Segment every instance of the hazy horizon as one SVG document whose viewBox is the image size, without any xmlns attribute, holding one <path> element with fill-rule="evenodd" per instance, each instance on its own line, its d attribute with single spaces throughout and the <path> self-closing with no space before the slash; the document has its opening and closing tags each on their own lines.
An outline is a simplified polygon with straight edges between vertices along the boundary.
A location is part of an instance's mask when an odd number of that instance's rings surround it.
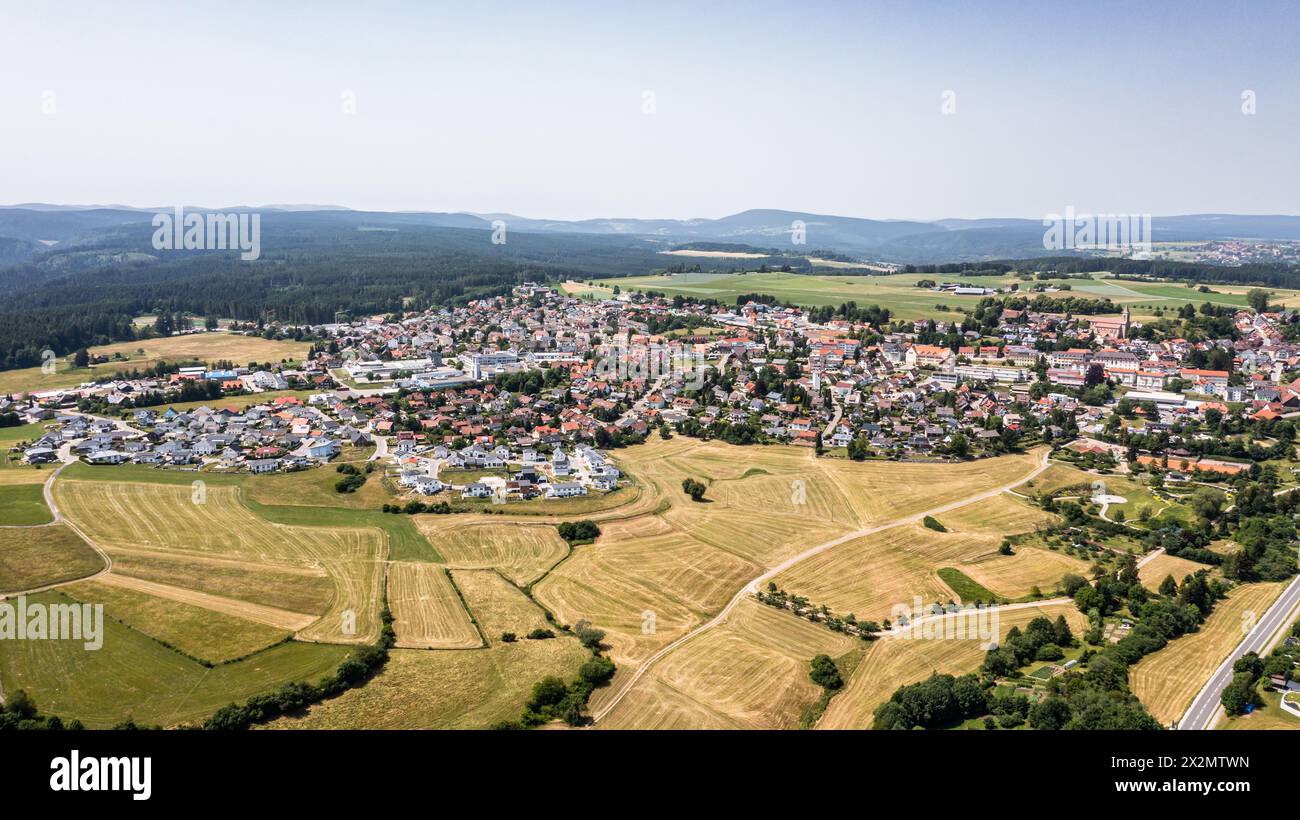
<svg viewBox="0 0 1300 820">
<path fill-rule="evenodd" d="M 1300 169 L 1291 159 L 1299 130 L 1300 16 L 1290 4 L 1100 3 L 1069 13 L 1010 4 L 755 3 L 661 4 L 648 11 L 569 2 L 538 8 L 483 4 L 319 4 L 309 16 L 238 0 L 210 8 L 143 2 L 118 7 L 75 2 L 0 10 L 0 69 L 9 80 L 0 90 L 0 201 L 212 207 L 305 202 L 360 210 L 508 213 L 539 219 L 712 219 L 757 207 L 892 220 L 1035 218 L 1054 212 L 1295 215 Z"/>
</svg>

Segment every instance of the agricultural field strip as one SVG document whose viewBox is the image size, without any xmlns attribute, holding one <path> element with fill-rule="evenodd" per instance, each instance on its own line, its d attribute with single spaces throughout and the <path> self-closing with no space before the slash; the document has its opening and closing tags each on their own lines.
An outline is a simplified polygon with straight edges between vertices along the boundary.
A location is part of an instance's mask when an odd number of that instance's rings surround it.
<svg viewBox="0 0 1300 820">
<path fill-rule="evenodd" d="M 290 611 L 216 595 L 113 573 L 107 573 L 94 577 L 97 582 L 195 606 L 294 632 L 304 629 L 317 620 L 319 616 Z"/>
<path fill-rule="evenodd" d="M 179 508 L 196 520 L 199 532 L 235 532 L 235 521 L 216 521 L 217 507 L 225 507 L 227 512 L 235 508 L 265 529 L 259 532 L 242 532 L 232 544 L 197 544 L 193 552 L 210 557 L 241 556 L 275 564 L 319 566 L 327 572 L 336 585 L 336 600 L 331 610 L 298 635 L 299 640 L 350 643 L 366 642 L 378 635 L 378 623 L 369 605 L 358 616 L 357 630 L 344 637 L 326 623 L 331 616 L 352 608 L 356 601 L 378 601 L 382 594 L 382 567 L 387 551 L 386 533 L 375 528 L 319 528 L 338 553 L 322 548 L 322 535 L 310 534 L 313 528 L 281 525 L 261 520 L 239 501 L 237 488 L 229 498 L 221 487 L 210 490 L 208 503 L 194 506 L 186 500 Z M 169 535 L 148 521 L 148 516 L 130 514 L 135 499 L 130 488 L 134 486 L 153 487 L 166 495 L 178 488 L 135 482 L 107 484 L 108 501 L 116 512 L 129 519 L 131 531 L 121 537 L 148 543 L 167 544 Z M 272 532 L 280 534 L 275 538 L 256 538 Z M 370 544 L 370 538 L 377 533 L 379 544 Z M 84 533 L 73 524 L 73 529 L 85 537 Z M 78 485 L 97 482 L 71 482 Z M 371 549 L 378 546 L 378 555 Z"/>
<path fill-rule="evenodd" d="M 999 487 L 891 522 L 857 530 L 815 546 L 782 562 L 751 581 L 740 590 L 715 617 L 665 646 L 641 663 L 618 690 L 592 716 L 597 723 L 610 713 L 631 689 L 655 663 L 677 648 L 703 633 L 724 622 L 739 603 L 753 594 L 763 583 L 807 559 L 847 542 L 903 525 L 919 522 L 925 517 L 941 514 L 969 504 L 995 497 L 1000 494 L 1035 478 L 1051 466 L 1048 452 L 1043 455 L 1039 465 L 1026 475 L 1009 484 Z M 1039 601 L 1028 605 L 1037 606 L 1058 601 Z M 1017 607 L 1023 605 L 1007 605 Z"/>
</svg>

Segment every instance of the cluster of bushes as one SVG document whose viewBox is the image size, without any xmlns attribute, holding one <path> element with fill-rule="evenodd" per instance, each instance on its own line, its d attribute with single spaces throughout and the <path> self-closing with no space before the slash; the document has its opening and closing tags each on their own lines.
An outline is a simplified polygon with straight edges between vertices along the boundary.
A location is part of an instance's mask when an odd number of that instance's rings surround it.
<svg viewBox="0 0 1300 820">
<path fill-rule="evenodd" d="M 202 728 L 210 730 L 233 729 L 244 729 L 256 723 L 265 722 L 336 695 L 366 682 L 383 667 L 395 642 L 391 612 L 385 607 L 381 612 L 381 627 L 379 640 L 373 645 L 358 648 L 340 663 L 334 674 L 315 684 L 304 682 L 287 683 L 274 693 L 252 696 L 241 705 L 233 703 L 221 708 L 203 723 Z"/>
<path fill-rule="evenodd" d="M 928 515 L 924 517 L 922 522 L 925 527 L 938 532 L 947 532 L 947 528 L 936 519 Z"/>
<path fill-rule="evenodd" d="M 19 689 L 10 694 L 6 702 L 0 705 L 0 731 L 9 730 L 60 730 L 64 729 L 77 730 L 84 728 L 80 721 L 74 719 L 65 724 L 58 716 L 44 715 L 40 713 L 35 702 L 25 690 Z"/>
<path fill-rule="evenodd" d="M 843 685 L 843 679 L 834 660 L 825 654 L 819 654 L 810 661 L 810 667 L 809 676 L 812 681 L 826 690 L 839 690 Z"/>
<path fill-rule="evenodd" d="M 986 676 L 997 677 L 1012 675 L 1022 667 L 1035 660 L 1048 662 L 1060 660 L 1063 656 L 1063 648 L 1075 645 L 1075 639 L 1067 622 L 1062 614 L 1053 622 L 1045 617 L 1038 617 L 1030 621 L 1023 632 L 1017 627 L 1012 627 L 1001 645 L 988 651 L 981 669 Z"/>
<path fill-rule="evenodd" d="M 591 650 L 593 656 L 579 667 L 576 679 L 567 684 L 558 676 L 546 676 L 535 684 L 518 721 L 504 721 L 496 725 L 495 729 L 514 729 L 531 728 L 555 720 L 563 720 L 571 726 L 580 726 L 591 722 L 584 712 L 594 689 L 607 685 L 617 668 L 611 659 L 601 654 L 602 643 L 605 633 L 584 621 L 578 621 L 573 630 L 583 645 Z"/>
<path fill-rule="evenodd" d="M 339 464 L 336 472 L 345 474 L 335 484 L 335 490 L 339 493 L 353 493 L 366 483 L 367 475 L 358 470 L 353 464 Z"/>
<path fill-rule="evenodd" d="M 589 543 L 596 540 L 600 536 L 601 532 L 597 524 L 591 521 L 585 520 L 576 522 L 567 522 L 557 525 L 558 534 L 571 545 L 582 543 Z"/>
<path fill-rule="evenodd" d="M 707 489 L 706 485 L 692 478 L 685 478 L 682 483 L 682 489 L 692 500 L 697 502 L 702 501 L 705 493 Z"/>
<path fill-rule="evenodd" d="M 412 500 L 403 505 L 386 503 L 382 507 L 382 511 L 386 513 L 414 515 L 423 513 L 440 514 L 450 514 L 456 511 L 452 506 L 445 501 L 427 504 L 416 500 Z"/>
</svg>

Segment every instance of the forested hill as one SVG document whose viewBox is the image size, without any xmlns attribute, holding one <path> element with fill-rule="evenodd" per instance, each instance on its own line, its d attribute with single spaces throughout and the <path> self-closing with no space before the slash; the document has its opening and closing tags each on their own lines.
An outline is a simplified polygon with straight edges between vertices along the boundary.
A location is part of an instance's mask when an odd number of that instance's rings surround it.
<svg viewBox="0 0 1300 820">
<path fill-rule="evenodd" d="M 131 317 L 161 311 L 181 311 L 246 320 L 269 318 L 295 323 L 332 322 L 335 312 L 380 313 L 439 304 L 502 292 L 523 281 L 649 273 L 665 261 L 653 248 L 637 238 L 507 232 L 504 245 L 491 243 L 492 230 L 411 225 L 370 229 L 316 214 L 266 213 L 262 215 L 261 258 L 241 262 L 236 251 L 154 251 L 148 222 L 98 230 L 18 264 L 0 268 L 0 369 L 38 365 L 44 349 L 62 355 L 87 345 L 132 338 Z"/>
</svg>

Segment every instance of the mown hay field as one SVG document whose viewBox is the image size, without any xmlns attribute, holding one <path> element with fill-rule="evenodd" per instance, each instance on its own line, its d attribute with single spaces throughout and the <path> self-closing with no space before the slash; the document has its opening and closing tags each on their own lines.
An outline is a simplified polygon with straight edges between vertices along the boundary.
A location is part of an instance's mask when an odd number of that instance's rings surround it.
<svg viewBox="0 0 1300 820">
<path fill-rule="evenodd" d="M 1166 725 L 1180 719 L 1213 672 L 1240 642 L 1281 592 L 1285 584 L 1278 582 L 1242 585 L 1233 589 L 1225 600 L 1220 600 L 1198 632 L 1179 637 L 1160 650 L 1145 657 L 1129 670 L 1130 688 L 1157 720 Z"/>
<path fill-rule="evenodd" d="M 99 604 L 125 625 L 197 659 L 217 664 L 243 657 L 282 641 L 290 636 L 289 631 L 181 602 L 161 598 L 128 588 L 93 580 L 75 583 L 61 589 L 63 593 L 82 603 Z"/>
<path fill-rule="evenodd" d="M 1219 574 L 1216 567 L 1183 558 L 1177 557 L 1163 553 L 1153 558 L 1139 569 L 1139 578 L 1142 584 L 1151 591 L 1156 591 L 1163 580 L 1171 575 L 1180 586 L 1184 578 L 1201 570 L 1208 570 L 1213 574 Z"/>
<path fill-rule="evenodd" d="M 89 352 L 96 356 L 102 355 L 111 358 L 107 363 L 83 368 L 74 367 L 69 359 L 56 359 L 54 371 L 46 374 L 40 366 L 0 372 L 0 394 L 61 389 L 88 381 L 109 378 L 119 370 L 144 370 L 160 362 L 204 361 L 211 362 L 226 360 L 242 365 L 255 361 L 260 362 L 303 359 L 310 350 L 310 342 L 278 341 L 222 331 L 121 342 L 89 348 Z"/>
<path fill-rule="evenodd" d="M 898 687 L 925 679 L 933 673 L 959 675 L 978 671 L 986 653 L 978 639 L 932 639 L 887 637 L 875 641 L 841 692 L 832 699 L 817 728 L 822 729 L 870 729 L 874 710 L 889 699 Z M 1086 619 L 1071 603 L 1016 609 L 999 613 L 998 631 L 1001 639 L 1012 626 L 1023 628 L 1037 616 L 1054 620 L 1063 613 L 1076 635 L 1086 628 Z"/>
<path fill-rule="evenodd" d="M 542 610 L 517 587 L 493 570 L 452 570 L 451 575 L 488 642 L 498 643 L 504 633 L 512 633 L 521 638 L 534 629 L 554 628 L 547 621 Z"/>
<path fill-rule="evenodd" d="M 480 647 L 483 642 L 446 570 L 438 565 L 419 562 L 395 562 L 388 566 L 388 603 L 394 619 L 393 625 L 398 647 L 433 649 L 466 649 Z"/>
<path fill-rule="evenodd" d="M 748 599 L 732 610 L 725 622 L 680 646 L 640 679 L 598 726 L 615 729 L 796 728 L 802 712 L 820 697 L 823 690 L 809 679 L 809 661 L 816 655 L 844 656 L 859 646 L 861 641 Z"/>
<path fill-rule="evenodd" d="M 361 688 L 352 689 L 335 698 L 309 707 L 303 715 L 277 719 L 267 726 L 273 729 L 482 729 L 504 720 L 517 720 L 534 684 L 545 676 L 556 676 L 568 681 L 575 677 L 578 667 L 591 656 L 571 636 L 545 640 L 521 640 L 510 644 L 496 643 L 489 648 L 458 651 L 393 649 L 383 671 Z"/>
<path fill-rule="evenodd" d="M 454 516 L 419 516 L 414 519 L 420 531 L 450 567 L 483 569 L 496 568 L 520 585 L 531 583 L 566 556 L 568 547 L 552 525 L 515 522 L 483 524 L 476 523 L 464 524 Z"/>
<path fill-rule="evenodd" d="M 276 567 L 305 567 L 322 569 L 334 584 L 334 595 L 324 615 L 298 634 L 304 640 L 350 643 L 372 643 L 378 636 L 383 577 L 382 566 L 387 544 L 381 530 L 282 526 L 266 522 L 241 505 L 237 487 L 208 486 L 199 501 L 188 486 L 58 480 L 54 489 L 60 509 L 91 539 L 111 554 L 115 549 L 191 553 L 204 557 L 229 558 Z M 256 573 L 248 579 L 255 585 Z"/>
</svg>

